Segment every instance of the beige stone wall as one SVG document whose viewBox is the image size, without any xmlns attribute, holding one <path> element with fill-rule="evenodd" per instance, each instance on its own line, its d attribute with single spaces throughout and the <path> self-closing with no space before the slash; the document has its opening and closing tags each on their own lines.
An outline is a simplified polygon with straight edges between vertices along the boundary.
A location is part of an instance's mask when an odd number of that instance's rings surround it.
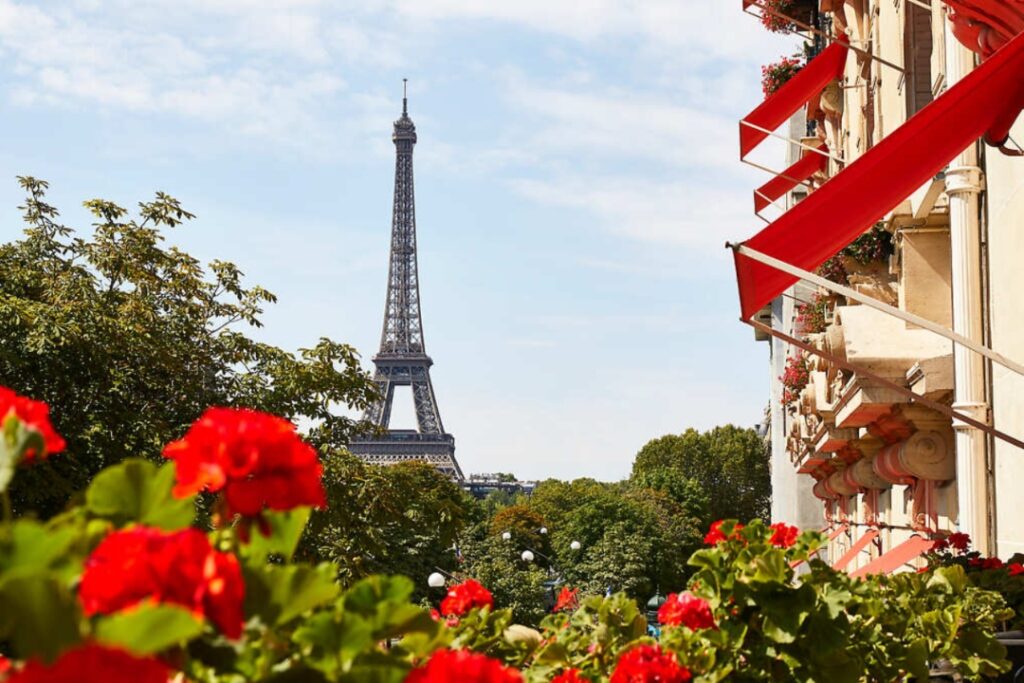
<svg viewBox="0 0 1024 683">
<path fill-rule="evenodd" d="M 1024 158 L 1007 157 L 990 148 L 986 154 L 986 172 L 990 277 L 990 295 L 989 300 L 992 341 L 994 349 L 1018 361 L 1024 360 Z M 1024 550 L 1024 451 L 997 440 L 993 456 L 995 493 L 995 528 L 998 554 L 1003 558 Z M 1024 435 L 1024 378 L 995 365 L 992 381 L 993 416 L 996 427 L 1018 437 Z M 1011 135 L 1018 141 L 1024 140 L 1024 122 L 1018 121 Z"/>
</svg>

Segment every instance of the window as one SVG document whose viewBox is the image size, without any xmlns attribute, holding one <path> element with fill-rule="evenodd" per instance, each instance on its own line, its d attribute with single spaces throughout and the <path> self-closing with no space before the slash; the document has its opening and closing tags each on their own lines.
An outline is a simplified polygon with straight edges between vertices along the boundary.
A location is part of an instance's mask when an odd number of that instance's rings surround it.
<svg viewBox="0 0 1024 683">
<path fill-rule="evenodd" d="M 904 47 L 904 64 L 907 71 L 905 78 L 907 113 L 908 119 L 933 100 L 932 88 L 931 55 L 933 47 L 932 14 L 930 10 L 911 2 L 905 2 Z"/>
</svg>

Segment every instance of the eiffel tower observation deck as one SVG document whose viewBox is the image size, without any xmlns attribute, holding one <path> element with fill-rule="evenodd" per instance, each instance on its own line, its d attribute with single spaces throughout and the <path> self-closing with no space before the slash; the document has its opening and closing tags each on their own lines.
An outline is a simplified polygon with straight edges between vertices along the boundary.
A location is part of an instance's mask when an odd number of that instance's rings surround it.
<svg viewBox="0 0 1024 683">
<path fill-rule="evenodd" d="M 413 174 L 413 149 L 417 139 L 415 125 L 408 115 L 407 97 L 404 92 L 402 116 L 394 123 L 393 139 L 396 149 L 395 183 L 388 283 L 380 350 L 373 360 L 376 369 L 374 379 L 383 397 L 381 401 L 369 407 L 364 418 L 380 429 L 380 433 L 354 440 L 349 447 L 351 452 L 369 463 L 386 465 L 406 461 L 418 460 L 426 462 L 460 482 L 464 477 L 455 458 L 454 437 L 444 430 L 430 376 L 431 358 L 426 354 L 421 314 L 417 259 L 415 205 Z M 395 387 L 411 386 L 417 424 L 417 429 L 400 430 L 390 429 Z"/>
</svg>

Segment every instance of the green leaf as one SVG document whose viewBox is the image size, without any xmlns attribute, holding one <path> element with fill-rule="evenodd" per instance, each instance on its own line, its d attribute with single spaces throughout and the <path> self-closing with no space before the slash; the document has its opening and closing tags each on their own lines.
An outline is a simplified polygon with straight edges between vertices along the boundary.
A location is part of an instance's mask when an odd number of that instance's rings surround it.
<svg viewBox="0 0 1024 683">
<path fill-rule="evenodd" d="M 140 459 L 129 459 L 117 465 L 106 469 L 96 476 L 86 492 L 86 507 L 93 515 L 109 519 L 121 526 L 134 522 L 172 531 L 188 527 L 192 522 L 195 514 L 194 497 L 182 499 L 175 498 L 172 493 L 175 472 L 174 463 L 168 462 L 158 469 L 154 464 Z"/>
<path fill-rule="evenodd" d="M 300 540 L 311 512 L 311 507 L 301 507 L 293 510 L 280 512 L 272 511 L 263 512 L 263 516 L 270 528 L 270 533 L 266 536 L 258 532 L 251 534 L 250 542 L 244 547 L 244 553 L 253 559 L 263 560 L 272 555 L 280 556 L 287 561 L 291 561 Z"/>
<path fill-rule="evenodd" d="M 32 575 L 65 565 L 77 574 L 78 564 L 66 555 L 75 541 L 77 530 L 73 527 L 65 526 L 54 528 L 29 519 L 20 519 L 12 525 L 10 542 L 0 544 L 0 571 L 6 580 L 15 576 Z"/>
<path fill-rule="evenodd" d="M 184 643 L 200 635 L 204 626 L 203 620 L 182 607 L 171 605 L 143 604 L 123 612 L 98 619 L 95 626 L 96 639 L 106 644 L 117 645 L 136 653 L 146 655 L 156 653 L 176 645 Z"/>
<path fill-rule="evenodd" d="M 335 569 L 332 565 L 324 564 L 315 567 L 300 565 L 280 566 L 275 564 L 256 567 L 248 566 L 244 568 L 246 583 L 245 614 L 257 614 L 268 625 L 282 625 L 306 611 L 334 599 L 340 590 L 334 578 Z"/>
<path fill-rule="evenodd" d="M 0 640 L 9 640 L 13 645 L 13 654 L 18 658 L 40 657 L 45 661 L 52 661 L 62 651 L 80 640 L 80 616 L 78 602 L 66 587 L 54 577 L 42 575 L 5 578 L 0 582 Z"/>
</svg>

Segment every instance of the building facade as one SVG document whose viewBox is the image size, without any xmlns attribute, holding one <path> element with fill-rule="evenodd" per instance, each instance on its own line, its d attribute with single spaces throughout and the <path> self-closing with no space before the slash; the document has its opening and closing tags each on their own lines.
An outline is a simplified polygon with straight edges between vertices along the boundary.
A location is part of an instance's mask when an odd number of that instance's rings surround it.
<svg viewBox="0 0 1024 683">
<path fill-rule="evenodd" d="M 1024 450 L 1016 440 L 1024 437 L 1024 376 L 912 321 L 923 319 L 1016 361 L 1024 360 L 1024 163 L 1013 141 L 1024 142 L 1024 120 L 1013 123 L 1024 104 L 1023 54 L 1024 4 L 1018 0 L 955 2 L 904 0 L 818 0 L 795 4 L 779 21 L 821 45 L 822 40 L 847 52 L 789 123 L 789 168 L 780 175 L 789 193 L 763 186 L 754 204 L 761 209 L 773 200 L 788 214 L 814 197 L 816 210 L 843 184 L 862 182 L 864 190 L 829 208 L 838 225 L 849 215 L 870 215 L 858 203 L 871 204 L 884 174 L 891 173 L 893 184 L 905 181 L 915 153 L 936 158 L 940 127 L 958 125 L 937 115 L 943 107 L 979 95 L 986 84 L 971 73 L 1001 68 L 1009 86 L 992 102 L 1006 102 L 985 143 L 975 134 L 964 149 L 921 180 L 909 195 L 863 228 L 867 232 L 821 264 L 808 256 L 803 265 L 828 283 L 800 282 L 757 311 L 758 338 L 768 342 L 770 359 L 773 519 L 828 530 L 828 561 L 853 573 L 914 569 L 931 543 L 956 530 L 970 533 L 975 549 L 1005 559 L 1024 550 Z M 828 70 L 812 58 L 799 76 L 805 81 Z M 747 1 L 750 11 L 772 13 L 783 3 Z M 901 317 L 870 306 L 879 300 L 905 314 Z M 819 229 L 828 232 L 833 221 L 824 220 Z"/>
</svg>

